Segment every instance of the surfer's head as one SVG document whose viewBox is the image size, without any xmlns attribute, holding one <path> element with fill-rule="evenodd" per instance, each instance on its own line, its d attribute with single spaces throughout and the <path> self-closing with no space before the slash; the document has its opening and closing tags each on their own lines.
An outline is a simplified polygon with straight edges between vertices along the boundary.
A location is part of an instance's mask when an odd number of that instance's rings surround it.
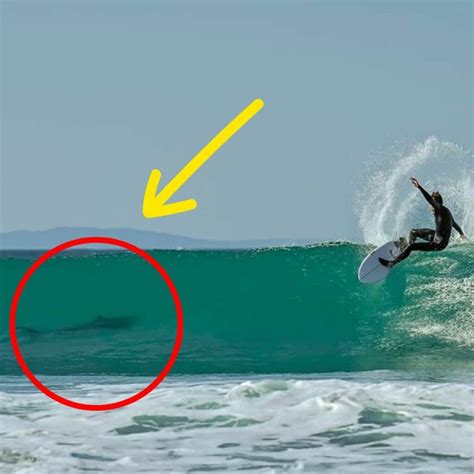
<svg viewBox="0 0 474 474">
<path fill-rule="evenodd" d="M 442 196 L 438 191 L 434 191 L 431 195 L 434 200 L 438 203 L 442 205 L 443 204 L 443 200 Z"/>
</svg>

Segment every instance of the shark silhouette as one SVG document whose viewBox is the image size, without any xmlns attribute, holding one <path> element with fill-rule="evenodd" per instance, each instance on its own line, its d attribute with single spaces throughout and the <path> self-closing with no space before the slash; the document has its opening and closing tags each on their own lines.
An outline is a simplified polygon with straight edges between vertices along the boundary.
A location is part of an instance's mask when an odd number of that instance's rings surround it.
<svg viewBox="0 0 474 474">
<path fill-rule="evenodd" d="M 18 326 L 17 331 L 22 334 L 31 337 L 35 337 L 47 334 L 62 334 L 67 333 L 92 331 L 100 329 L 113 331 L 120 330 L 125 330 L 129 329 L 135 325 L 137 318 L 133 317 L 115 317 L 97 316 L 96 318 L 89 322 L 83 324 L 61 328 L 57 330 L 47 331 L 43 331 L 25 326 Z"/>
</svg>

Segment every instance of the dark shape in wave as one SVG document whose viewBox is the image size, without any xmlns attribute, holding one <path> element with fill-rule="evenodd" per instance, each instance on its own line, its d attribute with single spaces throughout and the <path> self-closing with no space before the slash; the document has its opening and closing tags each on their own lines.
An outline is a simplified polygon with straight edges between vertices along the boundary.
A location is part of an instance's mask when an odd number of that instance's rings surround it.
<svg viewBox="0 0 474 474">
<path fill-rule="evenodd" d="M 37 337 L 42 335 L 59 334 L 81 332 L 101 330 L 109 330 L 113 331 L 126 330 L 132 328 L 136 322 L 136 317 L 115 317 L 97 316 L 96 318 L 89 322 L 83 324 L 71 326 L 51 331 L 43 331 L 24 326 L 19 326 L 16 331 L 21 335 L 32 337 Z"/>
</svg>

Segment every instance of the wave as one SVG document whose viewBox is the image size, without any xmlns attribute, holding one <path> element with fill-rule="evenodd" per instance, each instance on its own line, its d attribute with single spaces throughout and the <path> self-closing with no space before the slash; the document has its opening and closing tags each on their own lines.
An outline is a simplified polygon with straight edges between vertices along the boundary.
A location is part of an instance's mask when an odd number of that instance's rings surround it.
<svg viewBox="0 0 474 474">
<path fill-rule="evenodd" d="M 473 367 L 472 261 L 474 250 L 473 243 L 452 244 L 445 251 L 434 254 L 415 254 L 396 268 L 388 279 L 378 285 L 361 285 L 355 272 L 370 246 L 347 243 L 330 243 L 312 246 L 239 251 L 153 251 L 153 255 L 167 270 L 177 286 L 184 308 L 184 341 L 174 372 L 178 374 L 217 373 L 304 373 L 382 369 Z M 17 320 L 21 349 L 32 370 L 40 374 L 116 374 L 149 375 L 159 371 L 170 353 L 176 328 L 174 309 L 167 287 L 152 268 L 136 256 L 126 253 L 53 258 L 37 271 L 26 287 L 19 306 Z M 19 280 L 32 261 L 11 258 L 0 260 L 1 301 L 0 374 L 18 374 L 19 370 L 12 356 L 7 334 L 9 302 Z"/>
</svg>

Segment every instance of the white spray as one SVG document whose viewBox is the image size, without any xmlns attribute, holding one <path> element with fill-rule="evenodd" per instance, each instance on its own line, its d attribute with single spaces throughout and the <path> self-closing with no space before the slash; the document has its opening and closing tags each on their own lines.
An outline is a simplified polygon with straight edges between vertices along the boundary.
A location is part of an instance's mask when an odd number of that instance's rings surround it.
<svg viewBox="0 0 474 474">
<path fill-rule="evenodd" d="M 439 190 L 443 196 L 445 203 L 452 211 L 455 218 L 468 236 L 474 237 L 474 200 L 472 155 L 454 143 L 439 140 L 435 137 L 430 137 L 424 141 L 413 146 L 406 152 L 397 152 L 390 155 L 378 155 L 372 158 L 370 165 L 371 171 L 357 198 L 357 212 L 364 242 L 378 245 L 406 234 L 413 227 L 433 227 L 432 217 L 424 200 L 409 182 L 410 176 L 416 176 L 428 191 Z"/>
</svg>

